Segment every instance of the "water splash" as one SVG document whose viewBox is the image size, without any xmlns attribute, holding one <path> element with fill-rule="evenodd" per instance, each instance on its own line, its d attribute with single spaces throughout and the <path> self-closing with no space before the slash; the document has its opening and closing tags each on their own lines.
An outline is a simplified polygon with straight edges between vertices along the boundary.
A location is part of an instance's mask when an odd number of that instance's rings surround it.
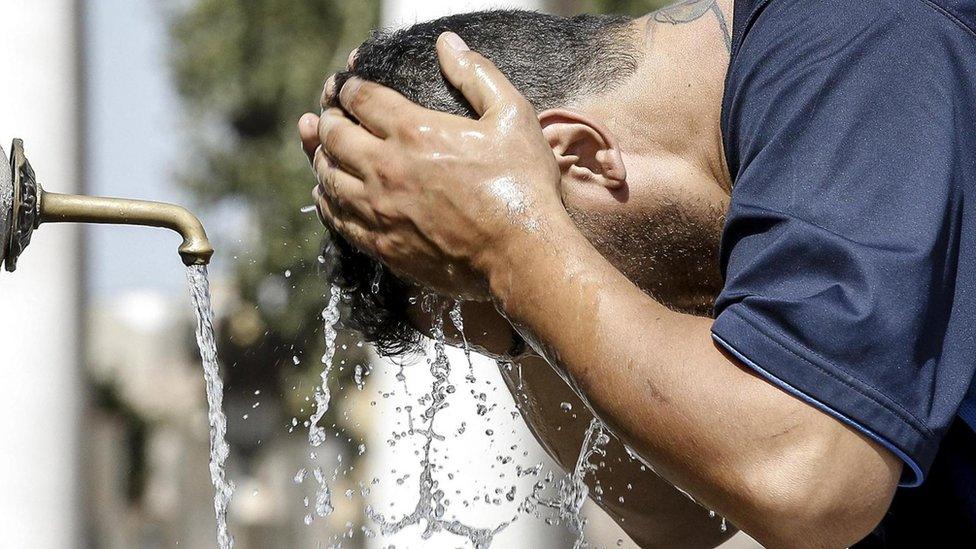
<svg viewBox="0 0 976 549">
<path fill-rule="evenodd" d="M 325 428 L 318 425 L 328 410 L 331 402 L 331 394 L 328 383 L 336 348 L 335 342 L 337 337 L 336 325 L 340 316 L 339 306 L 341 299 L 341 290 L 337 285 L 333 285 L 330 291 L 330 298 L 327 306 L 323 311 L 322 315 L 324 330 L 325 350 L 321 360 L 323 367 L 320 377 L 321 383 L 316 389 L 314 396 L 316 409 L 311 417 L 310 422 L 308 439 L 311 446 L 316 447 L 320 446 L 326 439 L 326 433 Z"/>
<path fill-rule="evenodd" d="M 415 424 L 408 406 L 409 435 L 418 434 L 424 437 L 424 441 L 419 480 L 419 497 L 413 511 L 396 521 L 389 519 L 369 506 L 365 508 L 366 515 L 377 524 L 383 535 L 393 535 L 411 526 L 426 523 L 421 536 L 424 541 L 441 530 L 460 537 L 467 538 L 476 549 L 488 549 L 496 535 L 511 523 L 506 521 L 494 528 L 476 528 L 454 520 L 445 519 L 447 508 L 445 496 L 433 474 L 435 466 L 431 457 L 431 450 L 435 441 L 444 440 L 443 436 L 436 433 L 434 423 L 438 413 L 448 406 L 447 397 L 454 389 L 449 383 L 450 362 L 445 351 L 444 318 L 444 308 L 432 305 L 436 298 L 429 296 L 425 300 L 423 310 L 433 313 L 432 335 L 434 339 L 434 354 L 427 360 L 433 380 L 430 393 L 424 399 L 430 403 L 422 413 L 420 428 Z"/>
<path fill-rule="evenodd" d="M 203 365 L 209 411 L 208 416 L 210 428 L 210 457 L 209 466 L 212 482 L 215 490 L 214 504 L 217 526 L 217 540 L 219 549 L 232 549 L 234 542 L 227 525 L 227 510 L 234 491 L 234 484 L 226 480 L 225 463 L 229 453 L 229 447 L 226 441 L 226 418 L 222 410 L 223 385 L 219 373 L 213 323 L 213 312 L 206 266 L 196 265 L 188 267 L 187 275 L 191 299 L 197 316 L 196 337 Z"/>
<path fill-rule="evenodd" d="M 550 521 L 554 524 L 563 523 L 577 536 L 574 549 L 586 547 L 584 532 L 586 521 L 581 512 L 589 494 L 589 489 L 585 482 L 586 475 L 597 470 L 599 465 L 589 462 L 595 453 L 605 457 L 606 453 L 604 448 L 610 439 L 602 422 L 594 418 L 587 429 L 574 471 L 560 480 L 555 497 L 542 497 L 541 492 L 545 487 L 544 483 L 537 483 L 535 489 L 523 506 L 523 510 L 531 512 L 536 505 L 555 510 L 557 514 L 556 520 Z"/>
<path fill-rule="evenodd" d="M 323 367 L 320 377 L 321 383 L 314 392 L 315 410 L 310 419 L 308 437 L 309 443 L 313 449 L 322 445 L 327 437 L 326 429 L 318 425 L 329 409 L 331 401 L 331 392 L 329 386 L 329 381 L 336 349 L 337 327 L 340 317 L 341 288 L 337 285 L 333 285 L 330 290 L 329 301 L 322 314 L 324 330 L 325 350 L 321 360 Z M 331 514 L 333 510 L 328 482 L 320 467 L 315 467 L 312 472 L 318 486 L 316 490 L 314 512 L 320 517 L 325 517 Z M 311 524 L 313 517 L 310 513 L 305 520 L 306 524 Z M 314 460 L 316 456 L 314 451 L 310 455 Z"/>
<path fill-rule="evenodd" d="M 464 325 L 462 314 L 462 302 L 456 300 L 449 313 L 450 318 L 454 327 L 458 332 L 462 339 L 463 349 L 468 366 L 468 373 L 465 380 L 472 384 L 476 381 L 473 363 L 471 356 L 471 349 L 469 345 L 465 334 Z"/>
<path fill-rule="evenodd" d="M 377 263 L 374 267 L 374 272 L 373 277 L 371 283 L 371 293 L 374 295 L 378 295 L 380 291 L 381 287 L 382 280 L 383 274 L 383 268 L 381 264 Z"/>
</svg>

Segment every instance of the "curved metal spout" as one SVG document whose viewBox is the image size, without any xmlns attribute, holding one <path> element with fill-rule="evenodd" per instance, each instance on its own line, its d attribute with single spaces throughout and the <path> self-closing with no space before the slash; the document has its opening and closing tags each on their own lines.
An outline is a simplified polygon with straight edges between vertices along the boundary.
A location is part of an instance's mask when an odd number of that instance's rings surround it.
<svg viewBox="0 0 976 549">
<path fill-rule="evenodd" d="M 41 191 L 39 198 L 39 224 L 47 223 L 70 222 L 135 225 L 168 228 L 180 234 L 183 238 L 183 242 L 179 249 L 179 253 L 185 265 L 203 265 L 208 263 L 214 252 L 202 224 L 197 217 L 181 206 L 158 202 L 52 193 Z"/>
<path fill-rule="evenodd" d="M 72 222 L 139 225 L 168 228 L 179 233 L 184 238 L 178 252 L 187 266 L 208 264 L 214 252 L 200 221 L 186 209 L 176 205 L 156 202 L 52 193 L 45 192 L 36 180 L 35 174 L 25 156 L 22 139 L 13 140 L 9 166 L 0 162 L 0 261 L 9 272 L 15 270 L 17 259 L 30 242 L 33 230 L 43 223 Z"/>
</svg>

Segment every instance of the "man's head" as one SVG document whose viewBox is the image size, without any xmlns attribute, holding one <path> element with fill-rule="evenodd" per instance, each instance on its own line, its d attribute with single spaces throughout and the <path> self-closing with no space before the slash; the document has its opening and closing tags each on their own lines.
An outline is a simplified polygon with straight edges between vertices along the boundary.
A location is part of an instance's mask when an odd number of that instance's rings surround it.
<svg viewBox="0 0 976 549">
<path fill-rule="evenodd" d="M 590 15 L 564 18 L 523 11 L 490 11 L 451 16 L 391 33 L 375 32 L 358 50 L 353 70 L 337 75 L 337 90 L 351 75 L 382 84 L 426 108 L 474 118 L 475 114 L 462 95 L 448 84 L 439 69 L 435 46 L 439 34 L 454 31 L 472 48 L 491 60 L 533 105 L 562 172 L 561 188 L 564 204 L 579 228 L 600 252 L 637 285 L 667 305 L 692 312 L 705 313 L 719 288 L 717 251 L 723 208 L 721 197 L 699 179 L 702 170 L 687 167 L 640 121 L 646 117 L 636 89 L 644 87 L 639 70 L 644 57 L 644 33 L 629 18 Z M 339 238 L 333 253 L 338 281 L 353 298 L 352 323 L 383 352 L 394 353 L 410 348 L 418 336 L 406 320 L 411 288 Z"/>
</svg>

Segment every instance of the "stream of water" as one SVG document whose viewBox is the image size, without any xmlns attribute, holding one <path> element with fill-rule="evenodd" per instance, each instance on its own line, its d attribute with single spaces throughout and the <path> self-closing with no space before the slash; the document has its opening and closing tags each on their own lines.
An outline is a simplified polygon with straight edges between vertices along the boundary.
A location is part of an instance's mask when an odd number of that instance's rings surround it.
<svg viewBox="0 0 976 549">
<path fill-rule="evenodd" d="M 219 372 L 213 322 L 214 317 L 206 265 L 188 267 L 187 275 L 192 303 L 197 317 L 196 335 L 204 370 L 208 407 L 208 419 L 210 427 L 210 455 L 209 466 L 211 478 L 215 490 L 214 501 L 217 529 L 218 549 L 229 549 L 233 547 L 234 542 L 227 525 L 227 512 L 234 490 L 234 485 L 226 479 L 225 463 L 229 453 L 229 447 L 226 441 L 227 420 L 222 409 L 223 385 Z"/>
<path fill-rule="evenodd" d="M 318 457 L 315 450 L 323 444 L 327 437 L 326 429 L 318 424 L 329 410 L 331 399 L 331 392 L 329 386 L 329 379 L 332 371 L 336 348 L 337 329 L 340 318 L 340 305 L 342 293 L 340 287 L 334 284 L 331 288 L 328 303 L 322 314 L 325 350 L 321 360 L 323 367 L 320 377 L 320 384 L 314 392 L 315 410 L 310 419 L 308 438 L 311 447 L 310 460 L 315 461 Z M 305 516 L 305 523 L 310 524 L 315 516 L 326 517 L 332 513 L 333 507 L 328 481 L 320 466 L 315 466 L 312 472 L 318 485 L 316 490 L 314 512 Z"/>
</svg>

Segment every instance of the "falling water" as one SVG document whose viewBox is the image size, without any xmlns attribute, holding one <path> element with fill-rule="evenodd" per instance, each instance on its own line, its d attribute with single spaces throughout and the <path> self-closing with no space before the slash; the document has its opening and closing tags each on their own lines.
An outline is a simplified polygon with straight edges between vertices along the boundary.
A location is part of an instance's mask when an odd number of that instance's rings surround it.
<svg viewBox="0 0 976 549">
<path fill-rule="evenodd" d="M 234 489 L 234 484 L 226 480 L 225 463 L 229 453 L 229 447 L 225 439 L 226 431 L 226 418 L 222 410 L 223 385 L 219 373 L 213 323 L 213 313 L 206 265 L 189 266 L 187 273 L 190 290 L 190 294 L 197 318 L 196 337 L 203 364 L 209 410 L 208 417 L 210 428 L 210 458 L 209 465 L 212 483 L 215 489 L 214 503 L 217 525 L 217 539 L 219 549 L 231 549 L 234 542 L 227 525 L 227 511 Z"/>
<path fill-rule="evenodd" d="M 336 348 L 335 342 L 337 335 L 336 325 L 340 316 L 339 307 L 341 295 L 341 290 L 337 285 L 333 285 L 330 291 L 330 296 L 328 304 L 322 314 L 324 329 L 325 351 L 321 359 L 323 370 L 320 376 L 321 384 L 316 390 L 314 395 L 316 409 L 310 420 L 309 433 L 309 443 L 314 447 L 318 447 L 325 441 L 326 435 L 325 428 L 319 426 L 318 424 L 327 412 L 330 406 L 331 394 L 328 383 Z"/>
<path fill-rule="evenodd" d="M 454 327 L 458 332 L 462 339 L 463 349 L 468 365 L 468 373 L 465 379 L 470 383 L 474 383 L 476 380 L 474 372 L 474 368 L 471 356 L 471 348 L 468 342 L 465 333 L 462 312 L 462 301 L 456 301 L 449 313 L 450 318 Z"/>
<path fill-rule="evenodd" d="M 508 526 L 508 521 L 493 528 L 476 528 L 457 521 L 445 519 L 446 509 L 445 495 L 433 475 L 435 467 L 431 455 L 431 448 L 435 441 L 445 439 L 434 430 L 434 423 L 437 413 L 448 406 L 447 397 L 454 389 L 450 384 L 449 377 L 451 365 L 446 353 L 443 316 L 444 308 L 429 305 L 437 299 L 430 295 L 425 301 L 425 310 L 433 313 L 434 354 L 428 360 L 433 381 L 427 400 L 430 404 L 422 413 L 421 422 L 426 426 L 421 428 L 411 427 L 410 434 L 419 434 L 425 438 L 419 483 L 419 497 L 413 511 L 397 521 L 390 520 L 367 505 L 365 512 L 379 527 L 383 535 L 392 535 L 410 526 L 425 523 L 426 527 L 421 536 L 426 540 L 439 531 L 445 531 L 458 536 L 467 538 L 475 549 L 487 549 L 496 535 Z M 413 426 L 413 419 L 408 417 L 409 423 Z"/>
<path fill-rule="evenodd" d="M 309 455 L 313 459 L 317 458 L 314 450 L 323 444 L 327 438 L 326 429 L 318 425 L 328 411 L 331 400 L 331 393 L 329 387 L 329 381 L 336 349 L 337 327 L 340 317 L 341 288 L 335 284 L 331 286 L 329 301 L 322 314 L 324 330 L 325 351 L 321 359 L 323 369 L 320 376 L 321 384 L 316 388 L 314 396 L 316 408 L 310 419 L 308 439 L 314 451 Z M 327 480 L 320 467 L 315 467 L 312 472 L 318 486 L 316 491 L 314 511 L 320 517 L 327 517 L 333 510 L 330 491 Z M 314 515 L 310 514 L 305 517 L 306 524 L 311 524 Z"/>
<path fill-rule="evenodd" d="M 602 422 L 594 418 L 587 429 L 574 471 L 563 478 L 557 486 L 557 495 L 553 498 L 545 498 L 538 495 L 544 487 L 543 483 L 536 484 L 536 490 L 529 499 L 529 509 L 535 504 L 555 510 L 558 514 L 557 522 L 564 522 L 577 537 L 573 549 L 579 549 L 586 546 L 584 532 L 586 522 L 581 512 L 590 492 L 584 480 L 587 474 L 598 469 L 597 465 L 589 461 L 594 454 L 606 455 L 604 447 L 610 440 Z"/>
</svg>

